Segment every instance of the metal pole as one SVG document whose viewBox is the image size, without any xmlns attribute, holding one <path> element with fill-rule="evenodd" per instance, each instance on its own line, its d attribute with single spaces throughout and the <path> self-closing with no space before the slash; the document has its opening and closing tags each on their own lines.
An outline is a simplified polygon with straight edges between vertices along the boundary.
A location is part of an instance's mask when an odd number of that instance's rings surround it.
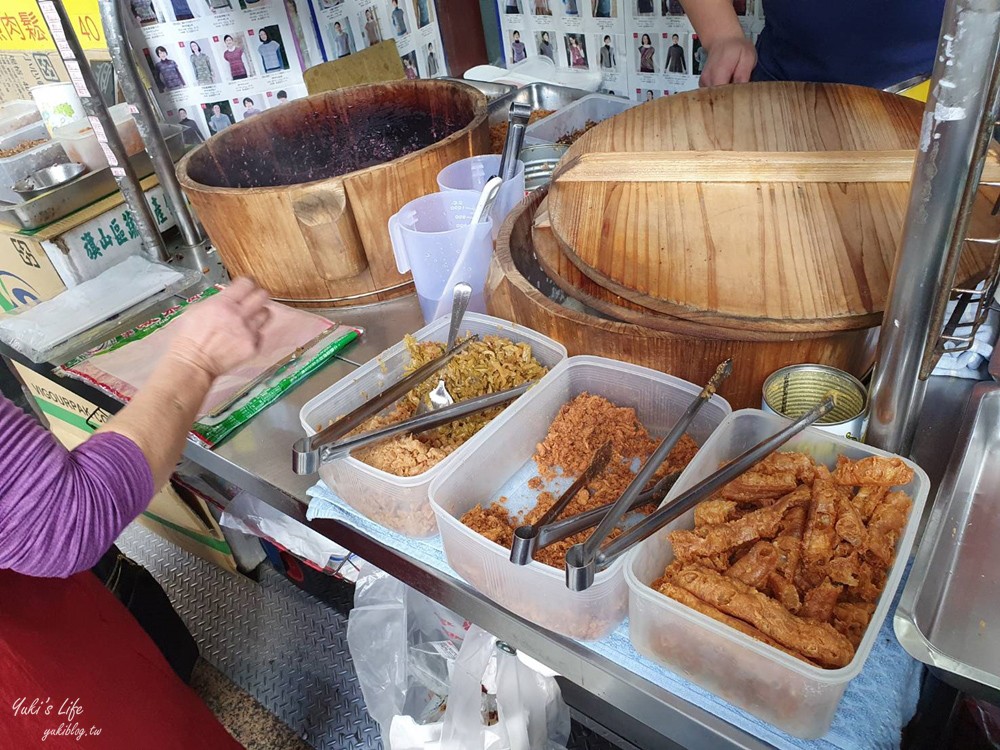
<svg viewBox="0 0 1000 750">
<path fill-rule="evenodd" d="M 132 58 L 120 4 L 117 0 L 99 0 L 99 7 L 113 66 L 118 75 L 120 85 L 127 101 L 137 110 L 135 118 L 138 129 L 167 198 L 171 203 L 186 247 L 191 248 L 204 245 L 205 239 L 190 211 L 177 179 L 172 158 L 157 124 L 157 117 L 148 99 Z"/>
<path fill-rule="evenodd" d="M 128 160 L 128 156 L 113 121 L 100 97 L 100 88 L 85 57 L 83 49 L 61 0 L 39 0 L 38 4 L 76 90 L 82 101 L 95 134 L 110 165 L 112 173 L 135 219 L 141 242 L 149 256 L 160 261 L 167 260 L 165 244 L 147 203 L 138 179 Z"/>
<path fill-rule="evenodd" d="M 937 57 L 924 116 L 901 243 L 896 259 L 882 326 L 871 393 L 871 414 L 867 442 L 883 449 L 903 453 L 910 450 L 927 383 L 919 377 L 936 299 L 951 288 L 953 279 L 946 278 L 947 252 L 956 232 L 964 233 L 968 216 L 962 213 L 963 196 L 976 170 L 970 170 L 980 124 L 991 104 L 987 96 L 1000 47 L 1000 0 L 949 0 L 945 10 Z"/>
</svg>

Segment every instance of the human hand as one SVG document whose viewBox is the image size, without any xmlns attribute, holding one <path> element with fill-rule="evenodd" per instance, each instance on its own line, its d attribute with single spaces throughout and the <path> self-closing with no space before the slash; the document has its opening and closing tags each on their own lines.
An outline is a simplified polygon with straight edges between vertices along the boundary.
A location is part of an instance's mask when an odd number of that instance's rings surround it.
<svg viewBox="0 0 1000 750">
<path fill-rule="evenodd" d="M 239 278 L 220 294 L 194 306 L 176 321 L 169 354 L 199 369 L 213 379 L 237 367 L 254 356 L 259 350 L 261 330 L 269 318 L 271 312 L 264 306 L 268 298 L 267 293 L 247 278 Z"/>
<path fill-rule="evenodd" d="M 699 81 L 700 87 L 706 87 L 731 83 L 744 83 L 750 81 L 750 76 L 757 62 L 756 50 L 752 42 L 744 36 L 734 36 L 715 40 L 708 52 L 708 58 Z"/>
</svg>

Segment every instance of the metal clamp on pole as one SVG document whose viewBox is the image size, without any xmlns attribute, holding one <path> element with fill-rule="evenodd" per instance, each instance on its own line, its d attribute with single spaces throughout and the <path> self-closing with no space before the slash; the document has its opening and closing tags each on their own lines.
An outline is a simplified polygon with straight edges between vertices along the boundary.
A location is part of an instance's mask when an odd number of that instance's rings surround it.
<svg viewBox="0 0 1000 750">
<path fill-rule="evenodd" d="M 119 136 L 113 120 L 100 97 L 100 88 L 87 61 L 68 14 L 61 0 L 39 0 L 38 5 L 78 95 L 81 99 L 96 137 L 108 161 L 112 173 L 135 220 L 143 246 L 150 257 L 162 261 L 167 261 L 165 244 L 147 203 L 136 174 L 129 161 L 127 152 Z"/>
<path fill-rule="evenodd" d="M 148 98 L 137 71 L 133 60 L 124 22 L 123 0 L 99 0 L 99 7 L 113 66 L 126 99 L 136 111 L 135 118 L 138 130 L 148 152 L 155 171 L 174 212 L 186 249 L 202 248 L 206 241 L 188 206 L 177 179 L 172 159 L 157 123 L 158 118 Z"/>
<path fill-rule="evenodd" d="M 644 540 L 748 470 L 793 437 L 834 409 L 835 404 L 833 396 L 827 396 L 821 403 L 780 432 L 751 448 L 719 471 L 713 474 L 665 505 L 599 550 L 587 545 L 594 539 L 603 540 L 598 535 L 599 528 L 585 544 L 574 545 L 566 554 L 566 586 L 575 591 L 585 590 L 591 586 L 597 572 L 604 569 L 619 556 L 636 544 Z"/>
<path fill-rule="evenodd" d="M 984 133 L 984 118 L 996 119 L 998 60 L 1000 52 L 1000 0 L 949 0 L 945 9 L 937 57 L 924 116 L 900 248 L 897 253 L 880 335 L 875 373 L 871 389 L 871 413 L 867 442 L 888 451 L 907 454 L 911 446 L 926 389 L 925 355 L 938 339 L 958 264 L 958 252 L 963 246 L 990 133 Z"/>
</svg>

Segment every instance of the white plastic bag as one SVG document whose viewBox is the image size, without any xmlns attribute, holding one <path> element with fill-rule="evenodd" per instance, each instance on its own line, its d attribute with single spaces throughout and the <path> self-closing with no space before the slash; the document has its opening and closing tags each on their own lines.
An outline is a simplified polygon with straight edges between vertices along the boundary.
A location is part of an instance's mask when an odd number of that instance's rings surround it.
<svg viewBox="0 0 1000 750">
<path fill-rule="evenodd" d="M 369 713 L 379 723 L 387 750 L 540 750 L 564 748 L 571 732 L 569 713 L 554 679 L 543 676 L 524 664 L 513 653 L 498 646 L 494 637 L 367 563 L 361 569 L 348 626 L 348 643 Z"/>
</svg>

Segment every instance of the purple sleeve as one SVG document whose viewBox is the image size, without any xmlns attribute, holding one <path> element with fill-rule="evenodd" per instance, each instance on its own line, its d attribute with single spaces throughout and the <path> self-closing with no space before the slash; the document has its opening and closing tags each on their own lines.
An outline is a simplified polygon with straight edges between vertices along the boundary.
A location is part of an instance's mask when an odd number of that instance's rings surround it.
<svg viewBox="0 0 1000 750">
<path fill-rule="evenodd" d="M 9 568 L 24 574 L 43 577 L 65 577 L 93 566 L 108 549 L 120 533 L 148 504 L 154 493 L 152 474 L 146 458 L 134 441 L 115 433 L 103 433 L 93 436 L 72 452 L 68 451 L 46 430 L 33 421 L 11 402 L 0 397 L 0 568 Z"/>
</svg>

